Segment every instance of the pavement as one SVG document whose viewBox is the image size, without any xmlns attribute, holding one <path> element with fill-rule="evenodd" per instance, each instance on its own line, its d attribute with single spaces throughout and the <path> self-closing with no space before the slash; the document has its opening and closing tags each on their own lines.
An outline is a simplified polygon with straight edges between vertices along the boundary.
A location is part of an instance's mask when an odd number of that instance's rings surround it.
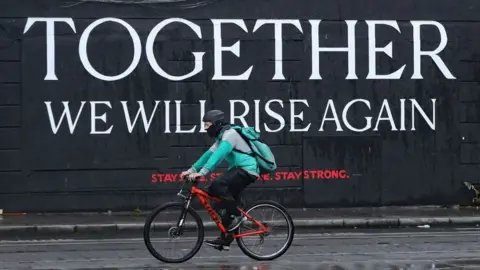
<svg viewBox="0 0 480 270">
<path fill-rule="evenodd" d="M 0 241 L 0 269 L 4 270 L 17 269 L 48 269 L 79 270 L 110 269 L 201 270 L 312 270 L 374 269 L 433 270 L 480 269 L 480 230 L 476 228 L 441 228 L 436 229 L 404 228 L 390 229 L 338 230 L 322 233 L 296 234 L 292 246 L 284 255 L 273 261 L 262 262 L 253 260 L 244 255 L 234 241 L 230 251 L 217 251 L 203 244 L 201 250 L 190 260 L 181 264 L 165 264 L 157 260 L 147 252 L 140 233 L 133 232 L 130 237 L 121 239 L 58 239 L 15 241 Z M 172 250 L 180 251 L 184 245 L 192 244 L 193 240 L 187 238 Z M 166 241 L 160 240 L 163 250 L 171 247 Z M 275 240 L 265 241 L 265 249 L 274 244 Z"/>
<path fill-rule="evenodd" d="M 368 208 L 352 208 L 288 209 L 294 221 L 295 229 L 322 229 L 335 228 L 339 229 L 358 228 L 380 228 L 423 227 L 480 226 L 480 210 L 472 207 L 459 207 L 447 208 L 432 206 L 423 206 L 421 207 L 390 207 Z M 53 235 L 87 233 L 125 233 L 142 231 L 147 213 L 50 213 L 13 215 L 6 212 L 0 219 L 0 239 L 36 235 Z M 206 230 L 218 230 L 205 211 L 199 211 Z M 159 218 L 160 222 L 174 221 L 178 216 L 178 214 L 167 214 Z"/>
</svg>

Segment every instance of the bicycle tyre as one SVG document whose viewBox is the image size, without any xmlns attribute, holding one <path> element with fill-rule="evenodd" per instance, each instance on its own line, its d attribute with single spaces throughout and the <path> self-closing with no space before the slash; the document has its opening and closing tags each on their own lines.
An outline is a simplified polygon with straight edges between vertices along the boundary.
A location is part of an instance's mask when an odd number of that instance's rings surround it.
<svg viewBox="0 0 480 270">
<path fill-rule="evenodd" d="M 192 216 L 198 227 L 198 234 L 197 241 L 194 247 L 187 255 L 182 258 L 178 259 L 173 259 L 167 258 L 159 254 L 152 245 L 150 237 L 150 228 L 152 223 L 155 218 L 160 212 L 164 211 L 169 208 L 176 207 L 184 208 L 184 204 L 177 202 L 170 202 L 159 206 L 153 210 L 146 219 L 144 226 L 143 234 L 144 242 L 149 252 L 157 259 L 165 263 L 182 263 L 189 260 L 198 253 L 203 243 L 204 237 L 204 227 L 203 222 L 199 214 L 193 208 L 189 207 L 186 212 Z"/>
<path fill-rule="evenodd" d="M 276 202 L 267 200 L 263 200 L 255 202 L 243 210 L 248 214 L 250 210 L 262 205 L 266 205 L 275 208 L 281 212 L 286 219 L 289 226 L 288 235 L 288 239 L 286 243 L 282 249 L 271 256 L 258 256 L 250 251 L 245 245 L 241 238 L 236 238 L 237 244 L 244 254 L 253 259 L 260 261 L 269 261 L 278 258 L 284 254 L 288 250 L 291 245 L 293 241 L 295 232 L 293 220 L 287 210 L 283 206 Z M 261 220 L 257 220 L 261 222 Z"/>
</svg>

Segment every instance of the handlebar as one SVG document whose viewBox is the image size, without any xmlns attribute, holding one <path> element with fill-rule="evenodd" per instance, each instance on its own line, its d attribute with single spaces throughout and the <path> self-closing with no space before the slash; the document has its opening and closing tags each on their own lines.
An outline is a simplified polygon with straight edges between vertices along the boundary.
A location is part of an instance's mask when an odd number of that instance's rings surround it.
<svg viewBox="0 0 480 270">
<path fill-rule="evenodd" d="M 182 188 L 185 184 L 186 183 L 192 183 L 192 185 L 197 185 L 199 182 L 201 177 L 199 177 L 201 176 L 197 177 L 193 180 L 184 179 L 182 182 Z"/>
<path fill-rule="evenodd" d="M 184 188 L 186 183 L 191 183 L 193 187 L 194 186 L 197 186 L 201 177 L 200 175 L 193 180 L 184 179 L 181 184 L 180 191 L 176 194 L 181 197 L 186 198 L 186 196 L 182 194 L 182 192 Z"/>
</svg>

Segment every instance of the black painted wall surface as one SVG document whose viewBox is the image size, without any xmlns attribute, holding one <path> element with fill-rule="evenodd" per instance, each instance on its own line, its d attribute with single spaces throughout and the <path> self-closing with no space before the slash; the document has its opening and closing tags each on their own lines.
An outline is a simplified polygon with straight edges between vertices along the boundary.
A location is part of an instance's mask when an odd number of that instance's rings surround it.
<svg viewBox="0 0 480 270">
<path fill-rule="evenodd" d="M 463 181 L 477 183 L 480 160 L 480 49 L 479 21 L 480 5 L 479 1 L 415 0 L 392 1 L 354 0 L 311 0 L 295 1 L 219 0 L 194 8 L 160 5 L 115 4 L 52 0 L 1 0 L 0 5 L 0 207 L 8 211 L 54 211 L 146 209 L 173 198 L 179 183 L 158 183 L 157 174 L 177 173 L 191 165 L 211 142 L 205 133 L 198 133 L 201 109 L 200 100 L 205 100 L 206 108 L 220 108 L 230 113 L 230 100 L 245 100 L 254 111 L 255 100 L 259 100 L 259 114 L 262 136 L 272 147 L 282 171 L 329 170 L 345 170 L 349 177 L 330 179 L 260 180 L 249 188 L 245 195 L 246 200 L 262 198 L 273 199 L 292 207 L 408 205 L 413 204 L 454 204 L 468 202 Z M 106 17 L 122 18 L 139 34 L 142 51 L 138 66 L 125 78 L 111 82 L 98 79 L 87 72 L 79 57 L 80 37 L 89 24 Z M 100 73 L 112 76 L 122 73 L 131 63 L 134 51 L 132 40 L 125 27 L 108 21 L 94 29 L 88 40 L 87 53 L 92 66 Z M 182 18 L 199 25 L 202 39 L 184 24 L 170 24 L 155 39 L 154 53 L 158 64 L 171 74 L 182 75 L 194 70 L 193 52 L 204 52 L 202 72 L 190 78 L 177 82 L 158 76 L 147 60 L 145 49 L 149 32 L 161 21 L 170 18 Z M 320 72 L 323 80 L 312 80 L 312 24 L 307 20 L 322 20 L 319 27 L 319 46 L 347 47 L 347 20 L 356 20 L 356 79 L 348 80 L 347 52 L 320 53 Z M 223 72 L 228 75 L 239 75 L 254 65 L 249 80 L 214 80 L 214 29 L 211 19 L 237 19 L 245 21 L 247 32 L 232 24 L 222 25 L 222 46 L 230 46 L 239 40 L 240 56 L 223 51 Z M 366 20 L 392 20 L 397 22 L 400 32 L 389 26 L 376 26 L 376 47 L 384 47 L 392 40 L 393 59 L 382 53 L 377 53 L 377 69 L 380 74 L 391 73 L 406 65 L 400 79 L 366 79 L 369 70 L 368 31 Z M 422 57 L 421 66 L 422 79 L 412 79 L 414 68 L 414 44 L 420 44 L 423 50 L 433 50 L 439 46 L 441 38 L 436 26 L 422 26 L 419 41 L 414 38 L 412 21 L 437 21 L 446 29 L 447 45 L 438 55 L 454 77 L 449 79 L 429 57 Z M 275 38 L 273 25 L 265 25 L 252 32 L 257 19 L 283 19 L 300 20 L 302 32 L 292 25 L 283 26 L 283 80 L 275 80 Z M 47 68 L 46 23 L 37 22 L 27 27 L 27 19 L 32 17 L 73 19 L 75 31 L 66 23 L 55 23 L 55 73 L 58 80 L 46 80 Z M 143 101 L 149 117 L 157 99 L 159 103 L 148 132 L 139 123 L 129 133 L 121 101 L 126 101 L 132 118 L 138 110 L 138 101 Z M 68 101 L 74 120 L 84 100 L 84 107 L 72 134 L 65 122 L 55 134 L 50 124 L 49 105 L 57 123 L 63 110 L 62 101 Z M 372 128 L 363 132 L 349 131 L 342 119 L 342 109 L 353 99 L 364 99 L 370 102 L 371 110 L 361 103 L 354 105 L 346 116 L 353 127 L 365 127 L 365 116 L 372 116 Z M 107 114 L 107 124 L 97 119 L 96 128 L 102 132 L 114 125 L 110 134 L 91 134 L 91 101 L 110 101 L 112 109 L 102 104 L 96 106 L 96 116 Z M 280 123 L 265 110 L 265 103 L 273 99 L 284 100 L 285 106 L 273 103 L 271 109 L 285 118 L 286 127 L 278 132 L 266 132 L 263 124 L 274 130 Z M 297 128 L 311 124 L 309 132 L 290 132 L 291 100 L 307 100 L 309 107 L 300 102 L 295 103 L 295 114 L 303 113 L 303 121 L 296 119 Z M 334 103 L 343 131 L 338 131 L 334 121 L 327 121 L 323 131 L 319 131 L 329 98 Z M 378 130 L 373 130 L 384 100 L 388 100 L 397 131 L 393 131 L 389 121 L 381 121 Z M 418 111 L 412 110 L 413 98 L 431 120 L 433 113 L 431 99 L 435 99 L 435 126 L 434 131 Z M 177 120 L 175 100 L 180 101 L 182 130 L 197 126 L 195 133 L 180 134 L 175 131 Z M 405 130 L 401 130 L 401 99 L 405 99 Z M 169 123 L 166 119 L 165 100 L 170 100 Z M 251 112 L 246 118 L 250 126 L 255 124 L 255 115 Z M 412 112 L 414 112 L 416 130 L 412 130 Z M 241 104 L 236 104 L 237 115 L 243 110 Z M 165 125 L 170 126 L 172 133 L 165 133 Z"/>
</svg>

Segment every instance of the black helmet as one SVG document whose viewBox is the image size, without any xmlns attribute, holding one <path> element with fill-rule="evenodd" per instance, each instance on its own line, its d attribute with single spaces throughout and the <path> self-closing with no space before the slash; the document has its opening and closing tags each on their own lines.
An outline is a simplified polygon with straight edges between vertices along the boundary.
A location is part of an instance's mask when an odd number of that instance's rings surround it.
<svg viewBox="0 0 480 270">
<path fill-rule="evenodd" d="M 206 112 L 202 120 L 203 122 L 207 122 L 207 121 L 211 122 L 216 126 L 218 126 L 224 123 L 224 112 L 219 110 L 211 110 L 207 112 Z"/>
<path fill-rule="evenodd" d="M 204 122 L 210 122 L 213 124 L 207 130 L 208 135 L 211 137 L 218 137 L 222 130 L 229 127 L 229 125 L 225 123 L 224 118 L 224 112 L 223 112 L 219 110 L 211 110 L 207 112 L 206 112 L 202 120 Z"/>
</svg>

